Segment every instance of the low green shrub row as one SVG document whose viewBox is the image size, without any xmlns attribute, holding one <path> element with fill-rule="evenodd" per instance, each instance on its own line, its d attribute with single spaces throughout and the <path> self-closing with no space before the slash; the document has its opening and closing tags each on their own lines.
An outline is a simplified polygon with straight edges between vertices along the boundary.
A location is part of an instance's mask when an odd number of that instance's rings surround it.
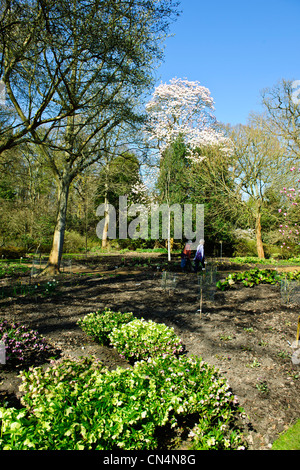
<svg viewBox="0 0 300 470">
<path fill-rule="evenodd" d="M 93 359 L 63 360 L 56 361 L 46 370 L 40 367 L 30 369 L 21 373 L 23 394 L 22 402 L 24 409 L 0 408 L 0 450 L 110 450 L 117 449 L 132 450 L 165 448 L 166 443 L 161 440 L 166 434 L 157 431 L 167 426 L 168 432 L 176 432 L 182 416 L 198 416 L 198 420 L 190 428 L 193 449 L 243 449 L 243 441 L 241 433 L 235 428 L 236 418 L 243 411 L 237 408 L 235 400 L 226 381 L 210 366 L 197 357 L 190 358 L 183 356 L 176 358 L 170 354 L 138 362 L 131 368 L 108 371 L 98 362 Z"/>
<path fill-rule="evenodd" d="M 103 344 L 111 344 L 126 358 L 134 362 L 134 366 L 110 371 L 94 358 L 64 359 L 52 361 L 49 367 L 33 367 L 21 372 L 22 409 L 0 407 L 0 450 L 111 450 L 115 449 L 134 450 L 168 448 L 184 422 L 190 438 L 191 448 L 197 450 L 210 449 L 220 450 L 245 448 L 242 435 L 237 425 L 237 420 L 243 412 L 238 406 L 226 380 L 211 366 L 203 362 L 200 358 L 181 355 L 183 345 L 172 329 L 165 325 L 134 318 L 132 313 L 106 311 L 89 314 L 78 322 L 84 331 Z"/>
<path fill-rule="evenodd" d="M 88 314 L 77 322 L 80 327 L 84 331 L 101 345 L 109 345 L 109 334 L 116 328 L 131 321 L 135 318 L 132 312 L 128 312 L 124 313 L 120 312 L 114 312 L 108 309 L 103 311 L 92 312 Z"/>
<path fill-rule="evenodd" d="M 300 258 L 298 257 L 293 257 L 291 258 L 290 258 L 286 261 L 293 263 L 300 263 Z"/>
<path fill-rule="evenodd" d="M 115 348 L 122 358 L 133 362 L 142 360 L 146 360 L 150 357 L 154 357 L 164 354 L 172 354 L 176 356 L 183 352 L 182 340 L 175 334 L 174 329 L 162 324 L 134 317 L 133 313 L 128 313 L 114 312 L 110 310 L 106 310 L 103 312 L 99 311 L 90 313 L 78 321 L 79 326 L 89 335 L 98 342 L 103 345 L 109 345 Z"/>
<path fill-rule="evenodd" d="M 278 263 L 278 261 L 273 259 L 263 259 L 253 256 L 247 256 L 243 257 L 236 257 L 232 258 L 232 260 L 234 263 L 243 264 L 274 264 Z"/>
<path fill-rule="evenodd" d="M 294 257 L 282 260 L 271 258 L 262 259 L 257 257 L 258 256 L 252 256 L 238 257 L 240 256 L 232 258 L 231 257 L 231 261 L 238 264 L 250 264 L 271 265 L 286 265 L 291 263 L 294 264 L 299 264 L 300 262 L 300 258 L 298 257 Z"/>
</svg>

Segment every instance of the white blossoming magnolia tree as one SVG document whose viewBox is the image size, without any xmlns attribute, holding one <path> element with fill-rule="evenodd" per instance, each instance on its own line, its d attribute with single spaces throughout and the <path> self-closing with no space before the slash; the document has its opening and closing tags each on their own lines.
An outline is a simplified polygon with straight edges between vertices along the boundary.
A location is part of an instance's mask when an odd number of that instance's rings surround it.
<svg viewBox="0 0 300 470">
<path fill-rule="evenodd" d="M 161 155 L 179 136 L 183 138 L 189 153 L 190 158 L 197 158 L 197 154 L 195 150 L 200 147 L 222 144 L 228 141 L 224 138 L 223 133 L 219 130 L 217 121 L 213 113 L 214 109 L 214 103 L 209 90 L 196 81 L 189 81 L 186 79 L 173 78 L 169 84 L 160 84 L 155 90 L 152 99 L 147 103 L 146 108 L 148 116 L 148 121 L 146 131 L 151 141 L 154 141 Z"/>
<path fill-rule="evenodd" d="M 146 131 L 147 136 L 159 153 L 159 159 L 163 158 L 164 153 L 178 138 L 182 138 L 187 150 L 187 157 L 193 163 L 199 163 L 205 158 L 203 149 L 213 146 L 220 146 L 225 149 L 229 148 L 228 140 L 218 127 L 218 123 L 214 114 L 214 102 L 209 89 L 203 86 L 197 81 L 189 81 L 185 79 L 173 78 L 168 84 L 162 83 L 156 87 L 151 100 L 147 103 L 146 108 L 148 116 Z M 170 213 L 169 216 L 168 245 L 168 258 L 170 261 Z M 196 151 L 201 149 L 201 155 Z"/>
</svg>

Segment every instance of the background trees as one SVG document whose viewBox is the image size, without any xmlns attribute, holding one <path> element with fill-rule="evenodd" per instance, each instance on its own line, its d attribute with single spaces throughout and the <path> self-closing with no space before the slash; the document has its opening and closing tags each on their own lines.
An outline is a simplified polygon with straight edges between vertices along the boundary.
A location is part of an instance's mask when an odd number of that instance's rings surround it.
<svg viewBox="0 0 300 470">
<path fill-rule="evenodd" d="M 124 152 L 116 155 L 109 154 L 105 164 L 99 174 L 99 181 L 96 194 L 97 205 L 103 203 L 106 205 L 105 220 L 102 237 L 102 246 L 103 248 L 107 246 L 108 230 L 110 219 L 109 208 L 109 204 L 113 205 L 116 210 L 116 227 L 118 230 L 119 198 L 121 196 L 128 196 L 128 203 L 135 203 L 137 194 L 133 189 L 136 188 L 142 183 L 140 172 L 140 162 L 136 155 L 125 150 Z"/>
<path fill-rule="evenodd" d="M 194 162 L 189 173 L 189 187 L 190 199 L 192 203 L 200 203 L 204 204 L 205 210 L 205 237 L 206 251 L 218 256 L 221 251 L 221 245 L 223 253 L 232 254 L 234 239 L 233 233 L 236 226 L 240 226 L 243 220 L 243 216 L 238 203 L 239 197 L 237 194 L 234 205 L 228 196 L 228 191 L 235 195 L 235 183 L 230 169 L 233 164 L 233 156 L 232 151 L 227 151 L 226 147 L 213 146 L 209 149 L 205 148 L 204 153 L 205 157 L 202 161 Z M 198 149 L 199 153 L 203 152 L 203 149 Z"/>
<path fill-rule="evenodd" d="M 285 145 L 287 149 L 286 156 L 286 162 L 291 168 L 300 156 L 300 107 L 296 100 L 294 100 L 294 94 L 293 81 L 283 79 L 272 87 L 265 89 L 262 93 L 262 102 L 266 113 L 267 119 L 266 121 L 268 130 L 271 134 L 275 134 Z"/>
<path fill-rule="evenodd" d="M 247 126 L 239 126 L 232 131 L 231 136 L 234 146 L 234 160 L 232 168 L 232 174 L 235 181 L 234 193 L 231 189 L 227 192 L 232 202 L 238 198 L 238 205 L 242 203 L 250 218 L 250 224 L 254 226 L 256 235 L 257 253 L 259 258 L 265 258 L 262 236 L 262 216 L 265 210 L 270 210 L 270 205 L 266 206 L 267 201 L 266 194 L 279 187 L 281 179 L 284 173 L 287 173 L 286 162 L 286 153 L 284 147 L 277 137 L 269 132 L 266 121 L 260 116 L 251 116 Z"/>
<path fill-rule="evenodd" d="M 282 186 L 280 192 L 281 196 L 280 201 L 281 205 L 278 211 L 280 215 L 280 223 L 278 231 L 281 235 L 280 239 L 282 244 L 281 247 L 286 255 L 294 254 L 299 254 L 299 237 L 300 233 L 299 216 L 299 191 L 300 193 L 299 184 L 300 181 L 299 176 L 299 168 L 293 167 L 290 170 L 290 178 L 286 179 L 284 183 L 291 183 L 287 186 Z"/>
<path fill-rule="evenodd" d="M 283 79 L 274 86 L 264 90 L 262 93 L 262 101 L 266 112 L 268 129 L 271 134 L 275 135 L 285 147 L 285 162 L 281 169 L 282 178 L 277 188 L 277 193 L 279 196 L 278 210 L 280 211 L 280 218 L 276 228 L 281 234 L 281 248 L 284 248 L 283 253 L 290 256 L 292 248 L 297 253 L 299 240 L 298 234 L 299 212 L 297 205 L 298 197 L 298 187 L 299 183 L 298 174 L 300 151 L 300 111 L 299 100 L 295 100 L 295 91 L 292 80 Z M 285 249 L 289 245 L 290 251 Z"/>
<path fill-rule="evenodd" d="M 1 61 L 3 65 L 3 81 L 18 124 L 12 119 L 3 131 L 2 137 L 3 145 L 2 150 L 31 137 L 33 142 L 40 147 L 43 160 L 52 170 L 57 186 L 57 216 L 52 248 L 49 259 L 49 270 L 55 271 L 59 269 L 63 246 L 69 190 L 75 178 L 100 159 L 107 150 L 104 143 L 107 136 L 121 127 L 138 128 L 144 120 L 141 111 L 141 98 L 152 83 L 153 75 L 153 66 L 162 56 L 162 42 L 176 8 L 172 0 L 133 0 L 129 2 L 118 0 L 62 0 L 58 2 L 50 0 L 36 0 L 25 4 L 24 13 L 19 3 L 8 2 L 2 17 L 3 43 Z M 25 22 L 27 27 L 22 32 L 20 41 L 13 42 L 17 33 Z M 40 20 L 36 30 L 36 18 Z"/>
<path fill-rule="evenodd" d="M 34 147 L 23 144 L 23 145 L 3 153 L 0 157 L 0 225 L 1 229 L 0 234 L 0 244 L 5 246 L 14 244 L 21 245 L 26 250 L 36 250 L 38 246 L 49 246 L 49 238 L 53 233 L 53 224 L 55 220 L 55 212 L 53 208 L 55 201 L 55 187 L 50 170 L 45 166 L 40 163 Z"/>
</svg>

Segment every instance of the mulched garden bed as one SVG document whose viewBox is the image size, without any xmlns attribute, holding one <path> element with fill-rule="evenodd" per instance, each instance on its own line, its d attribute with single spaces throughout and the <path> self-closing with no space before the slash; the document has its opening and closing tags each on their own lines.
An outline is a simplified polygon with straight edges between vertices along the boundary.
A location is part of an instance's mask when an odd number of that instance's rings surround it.
<svg viewBox="0 0 300 470">
<path fill-rule="evenodd" d="M 3 297 L 0 301 L 0 320 L 5 319 L 22 323 L 44 335 L 52 347 L 50 355 L 76 357 L 94 355 L 111 369 L 117 366 L 129 367 L 128 363 L 120 358 L 114 349 L 97 345 L 77 325 L 77 320 L 88 313 L 106 308 L 116 311 L 133 312 L 135 316 L 153 320 L 174 327 L 176 334 L 182 339 L 188 355 L 196 355 L 217 368 L 227 379 L 234 393 L 248 416 L 245 429 L 250 450 L 270 449 L 273 441 L 299 418 L 300 400 L 300 366 L 294 365 L 291 360 L 292 350 L 290 344 L 295 341 L 300 307 L 294 304 L 284 305 L 277 285 L 259 285 L 252 288 L 236 285 L 226 291 L 217 291 L 213 301 L 204 301 L 201 319 L 199 312 L 199 289 L 196 273 L 181 273 L 179 259 L 174 260 L 168 270 L 176 275 L 176 289 L 163 289 L 161 283 L 162 275 L 161 270 L 166 268 L 166 256 L 143 254 L 133 256 L 127 253 L 123 255 L 84 260 L 72 265 L 73 275 L 66 274 L 55 277 L 59 282 L 57 289 L 50 295 L 33 295 L 14 297 Z M 19 406 L 19 367 L 0 366 L 0 404 L 6 402 L 13 406 Z M 237 268 L 223 263 L 217 279 L 224 278 L 229 270 L 233 271 Z M 27 366 L 33 363 L 48 363 L 50 357 L 28 358 Z M 43 278 L 31 279 L 32 283 L 43 283 Z M 22 277 L 22 283 L 30 282 L 26 277 Z M 2 285 L 13 281 L 6 279 Z"/>
</svg>

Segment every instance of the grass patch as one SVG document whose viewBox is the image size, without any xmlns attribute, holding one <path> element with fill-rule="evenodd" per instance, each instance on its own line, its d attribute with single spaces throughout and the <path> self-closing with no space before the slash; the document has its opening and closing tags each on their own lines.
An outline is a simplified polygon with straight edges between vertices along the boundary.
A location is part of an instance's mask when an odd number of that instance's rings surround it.
<svg viewBox="0 0 300 470">
<path fill-rule="evenodd" d="M 273 443 L 272 450 L 300 450 L 300 419 L 299 419 L 294 426 L 293 426 L 288 430 L 284 433 Z"/>
</svg>

